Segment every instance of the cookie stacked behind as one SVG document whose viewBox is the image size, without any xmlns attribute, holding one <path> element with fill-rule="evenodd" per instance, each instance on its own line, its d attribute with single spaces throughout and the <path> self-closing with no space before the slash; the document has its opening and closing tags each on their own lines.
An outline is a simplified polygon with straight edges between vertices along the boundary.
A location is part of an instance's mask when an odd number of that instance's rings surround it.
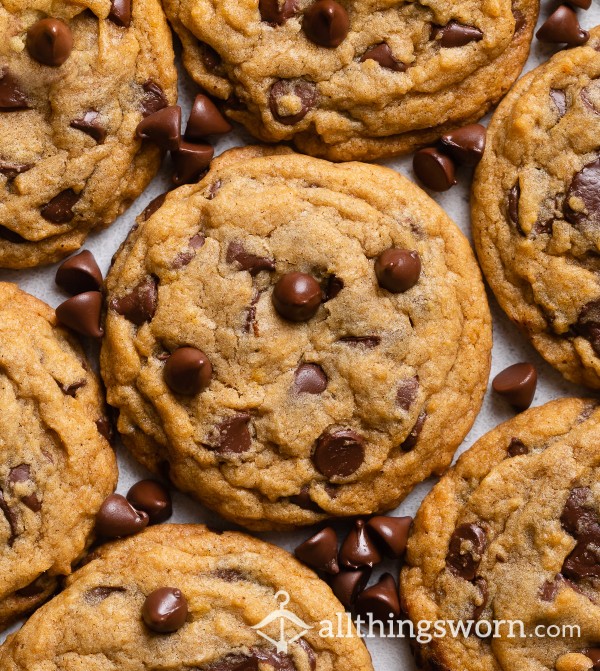
<svg viewBox="0 0 600 671">
<path fill-rule="evenodd" d="M 419 649 L 418 660 L 422 668 L 461 671 L 488 669 L 529 669 L 539 671 L 589 669 L 600 660 L 600 608 L 598 604 L 600 513 L 599 467 L 600 412 L 595 401 L 564 399 L 527 411 L 492 430 L 467 451 L 427 496 L 415 519 L 401 579 L 401 596 L 405 610 L 414 622 L 471 621 L 471 635 L 437 637 Z M 483 628 L 477 636 L 474 625 L 481 620 L 489 622 L 492 629 Z M 561 630 L 562 625 L 578 626 L 578 630 Z"/>
<path fill-rule="evenodd" d="M 488 129 L 486 150 L 475 176 L 472 201 L 473 234 L 481 266 L 501 306 L 528 337 L 543 357 L 572 381 L 600 388 L 600 285 L 598 281 L 600 237 L 600 30 L 596 28 L 585 46 L 561 52 L 522 79 L 499 106 Z"/>
<path fill-rule="evenodd" d="M 363 164 L 336 165 L 289 152 L 248 147 L 221 155 L 201 183 L 176 190 L 125 241 L 107 278 L 108 306 L 101 362 L 109 403 L 119 409 L 119 432 L 137 459 L 156 472 L 167 471 L 175 485 L 230 519 L 254 529 L 305 525 L 329 518 L 393 509 L 415 484 L 446 467 L 477 414 L 487 383 L 491 342 L 490 317 L 480 275 L 467 241 L 440 208 L 419 189 L 389 169 Z"/>
<path fill-rule="evenodd" d="M 136 138 L 136 127 L 144 117 L 176 101 L 176 77 L 170 31 L 157 0 L 123 0 L 111 4 L 109 0 L 90 3 L 53 2 L 48 14 L 29 0 L 20 0 L 0 5 L 0 25 L 3 38 L 0 44 L 0 267 L 23 268 L 54 261 L 80 247 L 90 230 L 109 226 L 143 190 L 159 168 L 161 154 L 157 147 Z"/>
<path fill-rule="evenodd" d="M 501 0 L 492 3 L 439 0 L 424 2 L 368 2 L 364 0 L 263 0 L 234 5 L 223 0 L 166 0 L 164 9 L 183 44 L 184 64 L 199 86 L 224 101 L 228 116 L 244 124 L 257 138 L 266 141 L 293 141 L 302 152 L 335 160 L 370 159 L 407 153 L 419 145 L 434 142 L 448 129 L 477 120 L 506 93 L 520 72 L 527 57 L 538 12 L 539 0 Z"/>
<path fill-rule="evenodd" d="M 94 560 L 74 574 L 61 594 L 33 615 L 26 625 L 0 649 L 1 671 L 38 668 L 83 668 L 103 671 L 117 667 L 123 671 L 132 671 L 142 668 L 183 668 L 220 671 L 271 669 L 275 671 L 373 671 L 368 651 L 350 624 L 346 637 L 322 637 L 319 633 L 327 620 L 335 627 L 344 610 L 324 582 L 280 548 L 238 533 L 215 534 L 197 525 L 166 525 L 146 530 L 140 535 L 105 547 Z M 277 608 L 287 609 L 281 633 Z M 282 636 L 285 648 L 279 649 L 272 644 Z"/>
<path fill-rule="evenodd" d="M 116 458 L 106 438 L 108 423 L 104 414 L 104 403 L 98 379 L 90 370 L 80 346 L 66 330 L 57 326 L 53 309 L 10 284 L 0 283 L 0 481 L 0 629 L 45 600 L 56 587 L 56 578 L 69 573 L 72 565 L 82 554 L 89 542 L 96 514 L 106 496 L 114 490 L 117 478 Z"/>
</svg>

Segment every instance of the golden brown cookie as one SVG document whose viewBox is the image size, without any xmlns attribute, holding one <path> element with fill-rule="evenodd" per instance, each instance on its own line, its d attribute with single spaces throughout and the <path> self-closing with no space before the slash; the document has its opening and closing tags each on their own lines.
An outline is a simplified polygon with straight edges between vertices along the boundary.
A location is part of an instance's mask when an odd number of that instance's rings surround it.
<svg viewBox="0 0 600 671">
<path fill-rule="evenodd" d="M 479 272 L 467 241 L 441 209 L 420 189 L 390 169 L 358 163 L 339 165 L 295 154 L 286 149 L 270 150 L 250 147 L 221 155 L 201 182 L 171 192 L 158 210 L 153 208 L 124 244 L 107 279 L 107 312 L 101 362 L 109 403 L 119 410 L 118 429 L 134 455 L 153 471 L 167 469 L 174 484 L 231 520 L 252 528 L 289 527 L 314 523 L 329 517 L 372 513 L 393 508 L 417 483 L 446 467 L 475 419 L 487 384 L 491 343 L 490 316 Z"/>
</svg>

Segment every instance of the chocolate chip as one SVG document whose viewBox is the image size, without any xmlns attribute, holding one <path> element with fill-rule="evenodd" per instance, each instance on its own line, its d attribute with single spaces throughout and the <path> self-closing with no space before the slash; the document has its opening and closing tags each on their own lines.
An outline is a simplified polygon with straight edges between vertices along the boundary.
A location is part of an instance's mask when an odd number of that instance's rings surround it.
<svg viewBox="0 0 600 671">
<path fill-rule="evenodd" d="M 129 28 L 131 21 L 131 0 L 112 0 L 111 5 L 111 9 L 108 16 L 108 19 L 120 27 Z"/>
<path fill-rule="evenodd" d="M 60 385 L 61 389 L 64 394 L 75 398 L 77 390 L 86 386 L 88 380 L 82 379 L 78 381 L 73 383 Z"/>
<path fill-rule="evenodd" d="M 361 58 L 361 62 L 368 60 L 374 60 L 382 67 L 398 72 L 402 72 L 406 71 L 407 67 L 406 65 L 394 57 L 391 49 L 387 43 L 382 43 L 368 48 Z"/>
<path fill-rule="evenodd" d="M 230 583 L 240 582 L 248 580 L 248 575 L 239 571 L 235 569 L 227 568 L 219 568 L 214 571 L 213 575 L 223 581 Z"/>
<path fill-rule="evenodd" d="M 284 125 L 293 125 L 302 120 L 315 105 L 317 100 L 317 92 L 315 84 L 302 80 L 279 80 L 273 84 L 270 91 L 269 98 L 269 104 L 270 110 L 275 120 Z"/>
<path fill-rule="evenodd" d="M 5 112 L 25 110 L 30 108 L 28 100 L 25 94 L 22 90 L 19 83 L 8 70 L 7 68 L 0 68 L 0 110 Z"/>
<path fill-rule="evenodd" d="M 473 26 L 462 24 L 452 19 L 447 25 L 435 27 L 432 32 L 432 39 L 438 40 L 441 47 L 450 48 L 462 47 L 472 42 L 477 42 L 483 40 L 483 34 L 481 30 Z"/>
<path fill-rule="evenodd" d="M 472 124 L 449 132 L 442 136 L 441 140 L 441 144 L 444 150 L 456 161 L 460 164 L 469 167 L 475 167 L 480 161 L 486 146 L 486 128 L 480 124 Z"/>
<path fill-rule="evenodd" d="M 357 569 L 365 567 L 372 567 L 378 564 L 382 561 L 382 557 L 377 546 L 370 538 L 366 530 L 364 520 L 360 519 L 355 521 L 354 526 L 343 542 L 340 551 L 340 562 L 343 568 L 350 569 Z"/>
<path fill-rule="evenodd" d="M 146 597 L 142 609 L 142 618 L 148 628 L 157 633 L 171 633 L 176 631 L 183 627 L 186 621 L 188 613 L 188 606 L 186 598 L 179 589 L 168 587 L 164 587 L 153 591 Z"/>
<path fill-rule="evenodd" d="M 586 165 L 585 167 L 574 176 L 565 198 L 564 205 L 564 215 L 567 221 L 576 226 L 588 225 L 596 228 L 600 227 L 600 158 Z"/>
<path fill-rule="evenodd" d="M 573 329 L 576 334 L 588 340 L 596 355 L 600 357 L 600 301 L 592 301 L 583 306 L 579 314 L 578 320 Z"/>
<path fill-rule="evenodd" d="M 102 417 L 95 421 L 98 432 L 111 444 L 114 436 L 112 425 L 110 421 L 107 417 Z"/>
<path fill-rule="evenodd" d="M 90 291 L 76 295 L 60 304 L 56 309 L 56 316 L 59 321 L 67 327 L 84 336 L 95 338 L 99 338 L 103 336 L 103 330 L 100 325 L 100 317 L 102 306 L 102 294 L 97 291 Z"/>
<path fill-rule="evenodd" d="M 45 573 L 28 585 L 16 591 L 16 596 L 23 598 L 30 598 L 37 597 L 46 592 L 49 586 L 48 583 L 48 575 Z"/>
<path fill-rule="evenodd" d="M 314 512 L 320 513 L 324 512 L 320 506 L 311 499 L 308 486 L 303 486 L 298 494 L 289 496 L 289 501 L 300 508 Z"/>
<path fill-rule="evenodd" d="M 14 162 L 4 161 L 0 160 L 0 173 L 5 175 L 8 180 L 14 180 L 18 175 L 28 171 L 33 167 L 33 164 L 22 164 Z"/>
<path fill-rule="evenodd" d="M 4 515 L 9 527 L 9 537 L 7 543 L 9 547 L 12 547 L 18 534 L 18 521 L 16 513 L 7 504 L 1 489 L 0 492 L 0 509 Z"/>
<path fill-rule="evenodd" d="M 290 18 L 294 16 L 298 8 L 298 4 L 297 0 L 259 0 L 259 9 L 261 20 L 276 25 L 282 25 Z"/>
<path fill-rule="evenodd" d="M 525 14 L 520 10 L 515 7 L 515 0 L 512 0 L 512 10 L 513 16 L 515 20 L 515 26 L 514 35 L 518 34 L 527 24 L 527 20 Z"/>
<path fill-rule="evenodd" d="M 75 215 L 72 209 L 82 196 L 71 189 L 66 189 L 58 194 L 42 207 L 40 212 L 42 217 L 49 222 L 57 224 L 67 223 L 71 221 Z"/>
<path fill-rule="evenodd" d="M 119 586 L 100 586 L 87 590 L 84 594 L 84 601 L 91 606 L 97 606 L 113 594 L 126 592 L 126 588 Z"/>
<path fill-rule="evenodd" d="M 194 347 L 180 347 L 173 352 L 166 361 L 163 371 L 164 380 L 171 390 L 181 395 L 196 395 L 208 387 L 211 382 L 213 369 L 210 361 L 204 352 Z"/>
<path fill-rule="evenodd" d="M 565 583 L 565 581 L 562 575 L 558 574 L 554 580 L 548 580 L 543 583 L 539 590 L 539 595 L 542 600 L 546 602 L 550 602 L 554 600 L 560 589 Z"/>
<path fill-rule="evenodd" d="M 237 241 L 232 241 L 228 246 L 226 254 L 226 259 L 227 263 L 236 263 L 240 270 L 249 271 L 252 276 L 256 276 L 260 271 L 271 271 L 275 270 L 275 261 L 267 257 L 256 255 L 249 252 L 245 249 L 241 242 Z"/>
<path fill-rule="evenodd" d="M 145 512 L 141 512 L 134 509 L 124 496 L 117 494 L 112 494 L 106 498 L 96 516 L 96 531 L 99 536 L 107 538 L 119 538 L 129 536 L 140 532 L 149 524 L 149 517 Z"/>
<path fill-rule="evenodd" d="M 529 408 L 534 396 L 537 384 L 537 373 L 535 367 L 529 363 L 524 362 L 509 366 L 497 375 L 494 379 L 492 385 L 495 392 L 502 396 L 519 411 Z"/>
<path fill-rule="evenodd" d="M 74 120 L 69 124 L 73 128 L 81 131 L 92 137 L 98 144 L 103 144 L 105 141 L 107 133 L 106 129 L 102 126 L 99 120 L 99 112 L 92 110 L 87 112 L 80 118 Z"/>
<path fill-rule="evenodd" d="M 186 128 L 185 135 L 186 139 L 193 141 L 200 141 L 207 135 L 228 133 L 232 130 L 232 126 L 225 118 L 213 102 L 206 95 L 198 94 L 195 99 Z"/>
<path fill-rule="evenodd" d="M 552 101 L 559 113 L 559 118 L 561 118 L 565 115 L 567 107 L 567 103 L 566 92 L 561 89 L 554 89 L 554 88 L 550 90 L 550 97 Z"/>
<path fill-rule="evenodd" d="M 164 522 L 172 516 L 172 500 L 168 489 L 161 483 L 150 479 L 146 479 L 138 482 L 131 487 L 128 492 L 126 497 L 129 502 L 136 510 L 146 512 L 149 517 L 149 524 L 156 524 Z"/>
<path fill-rule="evenodd" d="M 422 431 L 427 415 L 425 411 L 421 411 L 418 417 L 416 422 L 411 431 L 407 437 L 399 447 L 405 452 L 412 450 L 416 445 L 419 437 Z"/>
<path fill-rule="evenodd" d="M 303 363 L 295 370 L 294 388 L 297 393 L 320 394 L 327 388 L 328 378 L 320 365 L 309 363 Z"/>
<path fill-rule="evenodd" d="M 482 527 L 476 524 L 462 524 L 455 529 L 451 537 L 449 544 L 449 550 L 446 559 L 446 566 L 452 573 L 466 580 L 470 581 L 474 579 L 482 557 L 487 545 L 486 533 Z"/>
<path fill-rule="evenodd" d="M 181 141 L 179 148 L 172 153 L 172 157 L 175 170 L 173 177 L 173 183 L 177 185 L 187 184 L 196 182 L 208 167 L 214 155 L 214 151 L 213 147 L 207 144 L 195 144 L 184 141 Z"/>
<path fill-rule="evenodd" d="M 419 254 L 416 251 L 396 248 L 393 247 L 386 250 L 379 255 L 375 261 L 375 272 L 379 285 L 383 288 L 393 293 L 402 293 L 407 291 L 418 283 L 421 271 L 421 262 Z"/>
<path fill-rule="evenodd" d="M 168 192 L 159 195 L 150 202 L 146 207 L 142 213 L 142 220 L 146 221 L 156 212 L 160 209 L 164 203 L 168 194 Z"/>
<path fill-rule="evenodd" d="M 511 440 L 507 450 L 508 456 L 513 457 L 528 454 L 529 451 L 527 447 L 520 439 L 513 437 Z"/>
<path fill-rule="evenodd" d="M 187 249 L 179 253 L 175 258 L 172 265 L 173 269 L 178 269 L 187 266 L 194 258 L 196 254 L 196 250 L 202 247 L 206 241 L 202 234 L 196 234 L 189 240 Z"/>
<path fill-rule="evenodd" d="M 111 302 L 110 307 L 135 325 L 140 326 L 145 323 L 151 321 L 157 309 L 158 297 L 158 291 L 157 280 L 152 277 L 146 277 L 127 294 L 121 298 L 114 298 Z"/>
<path fill-rule="evenodd" d="M 251 437 L 249 427 L 250 416 L 246 413 L 242 413 L 224 420 L 217 425 L 214 438 L 210 447 L 220 454 L 229 454 L 227 453 L 240 454 L 249 450 L 251 446 Z"/>
<path fill-rule="evenodd" d="M 583 9 L 590 9 L 592 0 L 569 0 L 571 5 L 573 5 Z"/>
<path fill-rule="evenodd" d="M 320 473 L 328 478 L 339 477 L 347 477 L 358 471 L 364 460 L 364 439 L 357 433 L 349 429 L 342 429 L 331 432 L 327 431 L 318 438 L 315 450 L 312 456 L 312 460 L 316 468 Z"/>
<path fill-rule="evenodd" d="M 539 29 L 536 34 L 537 39 L 543 42 L 559 44 L 565 44 L 570 47 L 584 45 L 589 39 L 589 33 L 581 28 L 575 11 L 566 5 L 561 5 L 555 10 Z"/>
<path fill-rule="evenodd" d="M 394 559 L 400 559 L 403 555 L 406 549 L 410 527 L 412 522 L 412 517 L 407 516 L 403 517 L 376 516 L 367 521 L 367 528 L 371 536 L 380 543 L 386 555 Z"/>
<path fill-rule="evenodd" d="M 510 190 L 508 193 L 507 205 L 508 203 L 507 211 L 510 221 L 517 227 L 520 232 L 522 232 L 519 221 L 519 204 L 521 189 L 519 179 Z"/>
<path fill-rule="evenodd" d="M 144 117 L 137 127 L 136 132 L 137 137 L 143 140 L 150 141 L 164 151 L 171 150 L 177 150 L 180 144 L 181 138 L 181 108 L 177 105 L 171 105 L 163 108 Z"/>
<path fill-rule="evenodd" d="M 349 610 L 353 605 L 360 592 L 362 592 L 367 585 L 371 572 L 371 568 L 365 568 L 360 570 L 341 571 L 330 579 L 330 586 L 334 594 L 344 607 Z"/>
<path fill-rule="evenodd" d="M 561 516 L 561 522 L 564 529 L 576 539 L 577 543 L 570 555 L 566 558 L 562 568 L 562 573 L 573 580 L 577 580 L 588 577 L 596 578 L 600 577 L 600 523 L 599 516 L 593 505 L 590 488 L 585 487 L 572 489 L 567 500 Z"/>
<path fill-rule="evenodd" d="M 593 661 L 593 665 L 592 671 L 600 671 L 600 648 L 588 648 L 583 651 L 583 654 Z M 590 5 L 586 6 L 589 7 Z"/>
<path fill-rule="evenodd" d="M 302 24 L 302 29 L 309 40 L 318 45 L 331 48 L 339 46 L 349 34 L 350 23 L 347 11 L 343 6 L 334 0 L 317 0 L 305 12 Z"/>
<path fill-rule="evenodd" d="M 600 115 L 600 80 L 596 79 L 592 83 L 581 90 L 580 97 L 585 106 L 596 115 Z"/>
<path fill-rule="evenodd" d="M 144 116 L 148 116 L 168 106 L 169 102 L 162 88 L 157 83 L 152 80 L 148 80 L 142 86 L 144 93 L 142 101 L 142 111 Z M 129 0 L 123 0 L 123 2 L 129 2 Z"/>
<path fill-rule="evenodd" d="M 356 600 L 355 609 L 363 618 L 368 618 L 370 614 L 374 620 L 385 622 L 389 619 L 399 617 L 401 612 L 398 590 L 395 580 L 391 574 L 385 572 L 376 584 L 366 589 L 359 594 Z"/>
<path fill-rule="evenodd" d="M 345 336 L 338 339 L 338 343 L 339 342 L 353 346 L 362 346 L 368 349 L 372 349 L 378 346 L 381 341 L 381 337 L 373 335 L 368 336 Z"/>
<path fill-rule="evenodd" d="M 251 329 L 256 337 L 259 333 L 258 326 L 256 322 L 256 317 L 257 305 L 259 301 L 262 292 L 255 290 L 250 304 L 247 311 L 244 327 L 245 332 L 249 333 Z"/>
<path fill-rule="evenodd" d="M 480 594 L 481 603 L 475 606 L 473 610 L 472 618 L 475 622 L 479 620 L 484 611 L 488 601 L 489 593 L 487 581 L 481 577 L 477 577 L 474 581 L 474 585 L 479 590 Z"/>
<path fill-rule="evenodd" d="M 401 381 L 398 386 L 396 397 L 396 401 L 400 408 L 406 411 L 408 411 L 418 395 L 419 385 L 418 377 L 415 376 Z"/>
<path fill-rule="evenodd" d="M 65 22 L 54 18 L 45 18 L 32 25 L 27 32 L 26 47 L 31 57 L 40 63 L 48 66 L 57 67 L 63 64 L 70 56 L 73 46 L 73 36 L 70 28 Z"/>
<path fill-rule="evenodd" d="M 449 190 L 452 186 L 456 184 L 454 163 L 450 158 L 440 153 L 434 148 L 425 148 L 416 152 L 413 158 L 413 170 L 418 179 L 428 188 L 437 192 L 441 192 Z"/>
<path fill-rule="evenodd" d="M 91 291 L 98 291 L 102 289 L 103 281 L 102 274 L 92 253 L 88 250 L 84 250 L 63 262 L 59 267 L 56 273 L 56 284 L 68 293 L 73 295 Z"/>
<path fill-rule="evenodd" d="M 337 574 L 339 571 L 337 556 L 337 535 L 333 528 L 329 527 L 323 529 L 299 545 L 295 550 L 296 557 L 306 564 L 315 569 L 331 574 Z"/>
<path fill-rule="evenodd" d="M 321 287 L 315 278 L 305 273 L 297 272 L 284 274 L 277 282 L 272 293 L 272 303 L 280 316 L 290 321 L 299 322 L 307 321 L 315 315 L 321 304 L 323 297 Z"/>
<path fill-rule="evenodd" d="M 335 298 L 341 291 L 344 287 L 344 283 L 342 279 L 332 274 L 328 276 L 324 284 L 323 291 L 324 297 L 322 302 L 326 302 Z"/>
</svg>

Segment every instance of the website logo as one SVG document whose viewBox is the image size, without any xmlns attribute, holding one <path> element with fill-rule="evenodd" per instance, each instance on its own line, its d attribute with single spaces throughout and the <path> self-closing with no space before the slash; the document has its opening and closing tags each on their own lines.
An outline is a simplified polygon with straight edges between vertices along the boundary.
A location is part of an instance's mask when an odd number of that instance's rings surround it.
<svg viewBox="0 0 600 671">
<path fill-rule="evenodd" d="M 288 646 L 300 639 L 313 627 L 307 624 L 293 613 L 285 608 L 290 600 L 289 594 L 285 591 L 281 590 L 276 593 L 274 597 L 279 607 L 266 616 L 262 621 L 253 627 L 261 637 L 273 644 L 279 654 L 288 654 Z M 278 623 L 279 638 L 276 639 L 261 630 L 271 625 L 276 622 Z"/>
</svg>

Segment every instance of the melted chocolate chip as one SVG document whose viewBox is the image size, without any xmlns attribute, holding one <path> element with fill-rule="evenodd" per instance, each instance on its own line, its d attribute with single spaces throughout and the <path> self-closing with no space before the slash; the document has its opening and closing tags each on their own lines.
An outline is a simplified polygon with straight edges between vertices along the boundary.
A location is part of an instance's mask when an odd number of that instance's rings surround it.
<svg viewBox="0 0 600 671">
<path fill-rule="evenodd" d="M 462 524 L 454 530 L 450 540 L 448 553 L 446 559 L 446 565 L 451 572 L 464 579 L 470 581 L 476 577 L 476 573 L 487 544 L 486 534 L 483 528 L 476 524 Z"/>
<path fill-rule="evenodd" d="M 135 325 L 140 326 L 145 323 L 151 321 L 156 311 L 158 300 L 158 281 L 153 277 L 146 277 L 127 294 L 121 298 L 114 298 L 111 302 L 110 307 Z"/>
<path fill-rule="evenodd" d="M 61 390 L 64 394 L 75 398 L 77 390 L 87 385 L 87 379 L 82 379 L 74 383 L 59 385 L 61 386 Z"/>
<path fill-rule="evenodd" d="M 316 0 L 305 12 L 302 24 L 302 28 L 309 40 L 320 46 L 332 48 L 339 46 L 347 37 L 350 27 L 350 23 L 347 11 L 343 6 L 334 0 Z"/>
<path fill-rule="evenodd" d="M 0 68 L 0 111 L 8 112 L 29 109 L 30 106 L 28 100 L 19 83 L 12 75 L 7 68 Z"/>
<path fill-rule="evenodd" d="M 365 567 L 371 568 L 382 561 L 382 556 L 377 546 L 370 537 L 365 526 L 365 521 L 360 519 L 355 521 L 354 526 L 342 544 L 339 555 L 341 565 L 347 569 L 357 569 Z"/>
<path fill-rule="evenodd" d="M 57 285 L 68 293 L 74 295 L 90 291 L 98 291 L 102 289 L 103 281 L 102 274 L 92 253 L 88 250 L 84 250 L 68 259 L 61 264 L 57 270 L 55 280 Z"/>
<path fill-rule="evenodd" d="M 86 603 L 91 606 L 96 606 L 100 603 L 105 600 L 113 594 L 126 592 L 126 588 L 119 586 L 99 586 L 85 591 L 83 598 Z"/>
<path fill-rule="evenodd" d="M 543 42 L 559 44 L 565 43 L 568 46 L 580 46 L 586 43 L 589 39 L 589 33 L 581 28 L 575 11 L 570 7 L 566 5 L 560 5 L 544 23 L 536 33 L 537 39 Z"/>
<path fill-rule="evenodd" d="M 97 291 L 90 291 L 76 295 L 60 304 L 56 309 L 56 315 L 58 320 L 64 325 L 78 333 L 87 337 L 98 338 L 102 337 L 104 332 L 100 325 L 100 318 L 102 306 L 102 294 Z"/>
<path fill-rule="evenodd" d="M 322 474 L 330 479 L 334 477 L 347 477 L 358 471 L 364 460 L 364 439 L 357 433 L 349 429 L 343 429 L 324 433 L 318 438 L 312 458 L 315 468 Z"/>
<path fill-rule="evenodd" d="M 406 71 L 407 67 L 406 65 L 394 57 L 391 49 L 387 43 L 382 43 L 368 48 L 361 58 L 361 62 L 365 62 L 367 60 L 375 60 L 381 67 L 392 70 L 396 72 L 402 72 Z"/>
<path fill-rule="evenodd" d="M 310 363 L 303 363 L 296 369 L 294 381 L 294 388 L 297 393 L 320 394 L 327 388 L 328 378 L 323 370 L 319 365 Z"/>
<path fill-rule="evenodd" d="M 142 100 L 142 111 L 144 116 L 148 116 L 168 106 L 169 103 L 163 90 L 157 83 L 152 80 L 149 80 L 143 84 L 144 94 Z"/>
<path fill-rule="evenodd" d="M 247 251 L 241 242 L 237 241 L 232 241 L 227 248 L 226 257 L 227 263 L 236 263 L 240 270 L 249 271 L 252 276 L 256 276 L 260 271 L 271 271 L 275 270 L 275 261 L 267 257 L 253 254 Z"/>
<path fill-rule="evenodd" d="M 507 204 L 507 213 L 511 222 L 516 226 L 520 233 L 523 233 L 519 223 L 519 208 L 520 192 L 521 194 L 519 179 L 517 181 L 508 193 Z"/>
<path fill-rule="evenodd" d="M 447 25 L 434 28 L 432 32 L 432 38 L 438 41 L 442 48 L 452 48 L 461 47 L 473 42 L 477 42 L 483 40 L 483 34 L 481 30 L 473 26 L 462 24 L 452 19 Z"/>
<path fill-rule="evenodd" d="M 419 437 L 421 433 L 427 417 L 426 411 L 421 411 L 418 417 L 416 422 L 411 431 L 407 437 L 400 446 L 403 451 L 407 452 L 413 449 L 416 445 Z"/>
<path fill-rule="evenodd" d="M 172 516 L 172 503 L 171 496 L 168 489 L 161 483 L 150 479 L 146 479 L 138 482 L 131 487 L 128 492 L 126 497 L 129 502 L 136 510 L 146 512 L 149 517 L 149 524 L 156 524 L 164 522 Z"/>
<path fill-rule="evenodd" d="M 401 612 L 398 590 L 395 580 L 391 574 L 385 572 L 376 584 L 366 589 L 359 594 L 356 600 L 355 609 L 360 615 L 367 618 L 371 614 L 374 620 L 385 622 L 389 619 L 399 617 Z"/>
<path fill-rule="evenodd" d="M 0 489 L 0 509 L 4 515 L 9 527 L 9 535 L 7 543 L 9 547 L 12 547 L 18 534 L 18 521 L 16 513 L 7 504 L 2 491 Z"/>
<path fill-rule="evenodd" d="M 473 610 L 472 618 L 474 621 L 478 621 L 483 613 L 485 609 L 489 597 L 489 593 L 487 581 L 481 577 L 477 577 L 474 582 L 474 584 L 478 589 L 480 593 L 480 597 L 481 603 L 475 606 Z"/>
<path fill-rule="evenodd" d="M 273 84 L 270 91 L 269 98 L 269 106 L 272 114 L 276 121 L 285 125 L 293 125 L 302 120 L 315 105 L 317 101 L 317 92 L 315 84 L 302 80 L 279 80 Z"/>
<path fill-rule="evenodd" d="M 149 518 L 145 512 L 140 512 L 134 509 L 124 496 L 117 494 L 112 494 L 106 498 L 96 516 L 96 531 L 99 536 L 107 538 L 119 538 L 129 536 L 138 533 L 148 526 Z"/>
<path fill-rule="evenodd" d="M 371 568 L 366 568 L 359 570 L 341 571 L 330 579 L 330 586 L 334 594 L 346 609 L 351 609 L 357 598 L 367 585 L 371 572 Z"/>
<path fill-rule="evenodd" d="M 146 221 L 156 212 L 160 209 L 164 203 L 168 194 L 168 192 L 159 195 L 150 202 L 146 207 L 142 213 L 142 220 Z"/>
<path fill-rule="evenodd" d="M 519 439 L 513 437 L 508 447 L 507 452 L 510 457 L 513 457 L 528 454 L 529 451 L 526 445 Z"/>
<path fill-rule="evenodd" d="M 564 529 L 576 539 L 577 543 L 570 555 L 565 560 L 562 570 L 563 575 L 576 581 L 585 578 L 600 578 L 600 521 L 598 512 L 594 509 L 590 488 L 574 488 L 570 493 L 561 516 L 561 522 Z"/>
<path fill-rule="evenodd" d="M 107 417 L 102 417 L 95 421 L 98 432 L 110 443 L 112 443 L 114 435 L 112 424 Z"/>
<path fill-rule="evenodd" d="M 183 627 L 186 621 L 188 613 L 188 606 L 186 598 L 179 589 L 168 587 L 164 587 L 153 591 L 145 599 L 142 609 L 142 617 L 146 625 L 153 631 L 160 633 L 171 633 L 176 631 Z"/>
<path fill-rule="evenodd" d="M 344 287 L 344 283 L 342 279 L 332 274 L 328 276 L 324 284 L 323 291 L 324 298 L 323 299 L 323 303 L 336 298 Z"/>
<path fill-rule="evenodd" d="M 205 242 L 205 237 L 200 233 L 193 236 L 189 241 L 188 245 L 189 245 L 188 249 L 181 252 L 174 259 L 172 266 L 175 270 L 186 266 L 195 258 L 196 250 L 201 248 Z"/>
<path fill-rule="evenodd" d="M 567 108 L 567 101 L 566 92 L 561 89 L 550 89 L 550 97 L 559 114 L 559 119 L 565 115 Z"/>
<path fill-rule="evenodd" d="M 283 25 L 286 21 L 294 16 L 298 8 L 298 4 L 297 0 L 259 0 L 259 9 L 261 20 L 274 25 Z"/>
<path fill-rule="evenodd" d="M 103 144 L 105 141 L 107 133 L 106 129 L 103 127 L 99 119 L 99 112 L 92 110 L 87 112 L 81 117 L 72 121 L 69 125 L 73 128 L 82 131 L 91 137 L 99 144 Z"/>
<path fill-rule="evenodd" d="M 44 65 L 55 67 L 62 65 L 70 56 L 73 46 L 73 37 L 70 27 L 64 22 L 55 18 L 45 18 L 32 25 L 27 32 L 26 47 L 32 58 Z"/>
<path fill-rule="evenodd" d="M 419 385 L 418 377 L 414 375 L 414 377 L 403 380 L 399 383 L 396 396 L 396 402 L 401 409 L 408 411 L 418 395 Z"/>
<path fill-rule="evenodd" d="M 587 165 L 574 176 L 565 198 L 564 207 L 564 215 L 567 221 L 577 227 L 590 226 L 595 229 L 600 227 L 600 158 Z"/>
<path fill-rule="evenodd" d="M 338 342 L 350 345 L 351 346 L 362 346 L 369 349 L 372 349 L 378 346 L 381 342 L 381 336 L 370 335 L 372 336 L 345 336 L 338 339 Z"/>
<path fill-rule="evenodd" d="M 315 569 L 331 574 L 335 574 L 339 572 L 337 556 L 338 552 L 337 547 L 337 535 L 333 528 L 327 527 L 305 541 L 295 549 L 295 554 L 298 559 Z"/>
<path fill-rule="evenodd" d="M 251 446 L 251 436 L 249 428 L 250 416 L 246 413 L 241 413 L 224 420 L 217 425 L 213 439 L 209 447 L 220 454 L 240 454 L 249 450 Z"/>
<path fill-rule="evenodd" d="M 128 28 L 131 22 L 131 0 L 112 0 L 111 5 L 111 9 L 108 16 L 108 19 L 118 26 Z"/>
<path fill-rule="evenodd" d="M 227 568 L 219 568 L 214 571 L 213 575 L 223 581 L 230 583 L 240 582 L 248 580 L 248 576 L 240 571 L 235 569 Z"/>
<path fill-rule="evenodd" d="M 71 189 L 66 189 L 58 194 L 42 207 L 40 212 L 42 217 L 49 222 L 57 224 L 69 223 L 75 216 L 73 208 L 81 197 L 81 193 L 77 194 Z"/>
<path fill-rule="evenodd" d="M 290 496 L 289 499 L 290 502 L 305 510 L 320 513 L 324 512 L 320 506 L 311 499 L 309 490 L 308 486 L 303 486 L 298 494 Z"/>
<path fill-rule="evenodd" d="M 33 164 L 20 164 L 20 163 L 4 161 L 0 160 L 0 173 L 6 176 L 8 180 L 14 180 L 18 175 L 28 171 L 33 167 Z"/>
<path fill-rule="evenodd" d="M 600 301 L 591 301 L 582 308 L 579 314 L 578 320 L 573 329 L 577 335 L 587 339 L 592 347 L 596 355 L 600 357 Z"/>
</svg>

